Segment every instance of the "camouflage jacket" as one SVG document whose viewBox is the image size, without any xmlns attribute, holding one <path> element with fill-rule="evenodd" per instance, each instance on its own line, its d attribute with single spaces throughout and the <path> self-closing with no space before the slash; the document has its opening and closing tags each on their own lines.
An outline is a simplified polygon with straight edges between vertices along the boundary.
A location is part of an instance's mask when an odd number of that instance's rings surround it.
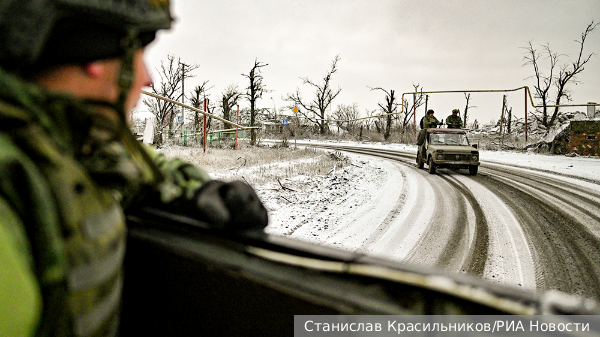
<svg viewBox="0 0 600 337">
<path fill-rule="evenodd" d="M 111 109 L 100 104 L 48 93 L 0 70 L 0 225 L 0 260 L 7 269 L 8 280 L 2 279 L 0 299 L 0 334 L 9 333 L 24 335 L 33 331 L 40 336 L 107 336 L 116 335 L 122 287 L 122 265 L 125 249 L 125 226 L 123 205 L 147 202 L 149 197 L 156 198 L 158 203 L 168 203 L 180 198 L 191 197 L 198 188 L 209 179 L 206 173 L 180 160 L 171 161 L 143 149 Z"/>
<path fill-rule="evenodd" d="M 464 125 L 463 124 L 461 117 L 457 115 L 451 115 L 446 118 L 446 124 L 451 128 L 460 128 Z"/>
<path fill-rule="evenodd" d="M 423 120 L 423 129 L 434 128 L 441 124 L 439 120 L 433 116 L 426 115 Z"/>
</svg>

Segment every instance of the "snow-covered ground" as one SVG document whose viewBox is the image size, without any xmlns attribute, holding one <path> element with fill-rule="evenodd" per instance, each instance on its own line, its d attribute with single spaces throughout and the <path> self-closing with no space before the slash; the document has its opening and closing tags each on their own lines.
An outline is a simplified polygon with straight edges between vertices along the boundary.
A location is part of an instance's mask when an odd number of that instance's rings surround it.
<svg viewBox="0 0 600 337">
<path fill-rule="evenodd" d="M 596 157 L 569 157 L 562 155 L 542 155 L 534 153 L 518 153 L 499 151 L 480 151 L 480 157 L 482 162 L 495 163 L 533 169 L 568 176 L 586 179 L 600 183 L 600 158 Z"/>
<path fill-rule="evenodd" d="M 353 154 L 345 154 L 348 160 L 342 163 L 341 168 L 322 176 L 301 176 L 275 183 L 263 186 L 255 186 L 269 211 L 271 221 L 266 231 L 271 234 L 285 236 L 318 244 L 322 244 L 355 251 L 359 251 L 397 260 L 402 260 L 408 252 L 399 251 L 382 253 L 378 249 L 377 234 L 374 227 L 369 227 L 369 219 L 377 217 L 384 213 L 388 216 L 403 217 L 411 216 L 402 212 L 394 213 L 395 207 L 401 210 L 409 208 L 391 204 L 390 200 L 406 203 L 422 202 L 420 192 L 415 190 L 415 180 L 424 178 L 415 175 L 415 170 L 407 165 L 396 162 Z M 592 183 L 600 183 L 600 158 L 584 157 L 572 157 L 500 151 L 480 151 L 481 163 L 510 165 L 576 178 L 580 178 Z M 416 145 L 393 145 L 349 143 L 343 145 L 384 148 L 416 153 Z M 415 218 L 415 223 L 428 221 L 428 219 Z M 377 244 L 364 243 L 368 237 Z M 398 233 L 398 235 L 408 236 L 412 233 Z M 349 224 L 361 225 L 349 228 Z M 339 235 L 342 227 L 344 230 L 343 235 Z M 315 142 L 304 142 L 304 145 Z"/>
</svg>

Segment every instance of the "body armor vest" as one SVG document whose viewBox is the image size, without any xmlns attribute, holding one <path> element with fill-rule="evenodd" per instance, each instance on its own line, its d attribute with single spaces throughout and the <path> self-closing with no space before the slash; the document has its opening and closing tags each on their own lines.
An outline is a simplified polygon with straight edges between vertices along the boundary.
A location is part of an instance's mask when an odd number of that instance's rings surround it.
<svg viewBox="0 0 600 337">
<path fill-rule="evenodd" d="M 101 186 L 91 177 L 88 169 L 78 162 L 67 148 L 61 148 L 49 134 L 24 111 L 7 103 L 0 102 L 0 147 L 13 155 L 0 161 L 0 169 L 11 176 L 2 176 L 0 197 L 6 199 L 21 219 L 30 242 L 35 267 L 44 301 L 44 309 L 38 331 L 38 335 L 111 336 L 117 333 L 122 284 L 122 266 L 125 250 L 126 229 L 123 211 L 118 201 L 118 195 L 112 188 Z"/>
</svg>

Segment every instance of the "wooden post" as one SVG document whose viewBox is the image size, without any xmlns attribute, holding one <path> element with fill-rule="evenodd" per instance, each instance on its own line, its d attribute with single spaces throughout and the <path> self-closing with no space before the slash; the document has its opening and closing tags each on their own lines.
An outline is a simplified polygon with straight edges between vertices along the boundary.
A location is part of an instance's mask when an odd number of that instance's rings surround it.
<svg viewBox="0 0 600 337">
<path fill-rule="evenodd" d="M 425 106 L 425 114 L 423 115 L 427 115 L 428 107 L 428 95 L 426 95 Z"/>
<path fill-rule="evenodd" d="M 416 136 L 416 95 L 417 94 L 413 93 L 413 108 L 414 126 L 414 132 Z"/>
<path fill-rule="evenodd" d="M 500 149 L 502 149 L 503 145 L 504 136 L 503 132 L 504 120 L 504 115 L 506 107 L 506 101 L 507 95 L 503 95 L 503 102 L 500 120 L 500 138 L 501 136 L 500 143 Z"/>
<path fill-rule="evenodd" d="M 204 115 L 203 120 L 203 151 L 205 154 L 206 150 L 207 134 L 207 117 L 208 116 Z M 208 111 L 207 110 L 207 100 L 205 97 L 204 102 L 204 112 Z"/>
<path fill-rule="evenodd" d="M 506 95 L 504 95 L 503 98 L 503 102 L 501 114 L 500 121 L 500 136 L 504 135 L 503 134 L 504 116 L 504 114 L 506 106 Z"/>
<path fill-rule="evenodd" d="M 237 150 L 238 146 L 238 131 L 239 129 L 236 125 L 236 133 L 235 146 L 235 150 Z M 237 115 L 236 124 L 239 125 L 239 103 L 237 106 Z"/>
<path fill-rule="evenodd" d="M 413 114 L 413 118 L 414 130 L 413 130 L 416 136 L 417 125 L 416 122 L 416 114 Z M 402 106 L 404 106 L 404 102 L 402 102 Z M 407 108 L 406 108 L 407 110 L 409 109 Z"/>
<path fill-rule="evenodd" d="M 528 109 L 527 100 L 527 87 L 524 88 L 525 98 L 525 140 L 527 143 L 528 139 L 528 130 L 527 132 L 528 126 L 528 118 L 527 107 Z"/>
</svg>

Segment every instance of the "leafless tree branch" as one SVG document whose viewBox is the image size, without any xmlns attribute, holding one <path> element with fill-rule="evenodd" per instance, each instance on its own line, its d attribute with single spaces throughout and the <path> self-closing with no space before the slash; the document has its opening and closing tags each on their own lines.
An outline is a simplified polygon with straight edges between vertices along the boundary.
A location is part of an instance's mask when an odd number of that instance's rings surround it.
<svg viewBox="0 0 600 337">
<path fill-rule="evenodd" d="M 331 88 L 331 81 L 332 77 L 337 71 L 337 64 L 340 59 L 339 55 L 336 55 L 332 62 L 329 70 L 328 70 L 320 83 L 316 83 L 307 77 L 301 78 L 303 84 L 307 84 L 314 89 L 314 98 L 308 102 L 303 99 L 298 88 L 294 93 L 288 93 L 283 99 L 301 107 L 298 113 L 309 121 L 317 126 L 321 134 L 325 134 L 327 131 L 327 119 L 326 112 L 331 106 L 334 99 L 338 96 L 341 91 L 341 88 L 335 89 Z"/>
</svg>

